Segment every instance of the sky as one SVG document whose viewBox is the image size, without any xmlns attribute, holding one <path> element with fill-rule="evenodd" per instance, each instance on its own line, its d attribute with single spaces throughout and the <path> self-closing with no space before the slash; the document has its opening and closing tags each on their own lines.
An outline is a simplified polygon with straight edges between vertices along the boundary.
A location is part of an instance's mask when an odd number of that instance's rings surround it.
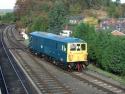
<svg viewBox="0 0 125 94">
<path fill-rule="evenodd" d="M 16 2 L 16 0 L 0 0 L 0 9 L 13 9 Z M 121 3 L 125 3 L 125 0 L 121 0 Z M 114 1 L 116 0 L 111 0 Z"/>
<path fill-rule="evenodd" d="M 125 3 L 125 0 L 121 0 L 121 3 Z"/>
<path fill-rule="evenodd" d="M 121 0 L 121 3 L 125 3 L 125 0 Z M 117 0 L 113 0 L 111 1 L 115 1 Z"/>
<path fill-rule="evenodd" d="M 0 9 L 13 9 L 16 2 L 16 0 L 0 0 Z"/>
</svg>

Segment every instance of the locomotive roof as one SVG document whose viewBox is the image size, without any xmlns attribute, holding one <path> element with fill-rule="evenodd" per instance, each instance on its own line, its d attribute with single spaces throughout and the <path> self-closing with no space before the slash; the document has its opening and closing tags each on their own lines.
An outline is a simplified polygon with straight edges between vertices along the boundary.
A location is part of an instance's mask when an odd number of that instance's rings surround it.
<svg viewBox="0 0 125 94">
<path fill-rule="evenodd" d="M 78 38 L 68 37 L 66 37 L 58 35 L 52 33 L 42 32 L 35 31 L 35 32 L 30 33 L 30 35 L 41 37 L 54 40 L 56 41 L 60 41 L 65 43 L 69 43 L 82 42 L 86 42 Z"/>
</svg>

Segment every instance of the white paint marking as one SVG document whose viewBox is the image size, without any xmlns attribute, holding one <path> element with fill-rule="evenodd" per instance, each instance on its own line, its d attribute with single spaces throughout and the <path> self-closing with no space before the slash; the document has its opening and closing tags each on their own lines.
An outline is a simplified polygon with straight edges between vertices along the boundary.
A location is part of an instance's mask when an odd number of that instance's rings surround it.
<svg viewBox="0 0 125 94">
<path fill-rule="evenodd" d="M 113 87 L 109 85 L 106 87 L 110 88 Z"/>
<path fill-rule="evenodd" d="M 99 81 L 95 83 L 101 84 L 104 83 Z"/>
<path fill-rule="evenodd" d="M 114 92 L 118 93 L 121 93 L 123 91 L 121 90 L 118 90 Z"/>
<path fill-rule="evenodd" d="M 97 82 L 99 80 L 93 80 L 93 82 Z"/>
</svg>

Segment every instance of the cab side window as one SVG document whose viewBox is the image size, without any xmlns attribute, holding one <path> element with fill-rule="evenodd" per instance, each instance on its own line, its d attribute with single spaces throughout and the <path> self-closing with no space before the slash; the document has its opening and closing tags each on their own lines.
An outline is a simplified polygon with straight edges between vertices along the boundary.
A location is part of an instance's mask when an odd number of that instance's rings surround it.
<svg viewBox="0 0 125 94">
<path fill-rule="evenodd" d="M 81 50 L 85 50 L 86 48 L 85 49 L 86 45 L 85 44 L 81 44 Z"/>
<path fill-rule="evenodd" d="M 62 45 L 62 51 L 66 52 L 67 51 L 66 46 L 67 45 Z"/>
</svg>

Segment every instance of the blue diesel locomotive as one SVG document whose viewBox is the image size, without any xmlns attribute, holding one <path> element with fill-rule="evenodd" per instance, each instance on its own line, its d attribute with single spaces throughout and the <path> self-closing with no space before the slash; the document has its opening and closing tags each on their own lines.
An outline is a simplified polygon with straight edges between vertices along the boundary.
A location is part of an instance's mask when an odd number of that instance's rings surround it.
<svg viewBox="0 0 125 94">
<path fill-rule="evenodd" d="M 65 68 L 69 70 L 70 69 L 74 69 L 79 71 L 83 69 L 87 64 L 87 54 L 88 56 L 87 49 L 87 43 L 84 41 L 80 39 L 71 37 L 65 37 L 57 35 L 51 33 L 41 32 L 36 32 L 38 31 L 30 33 L 29 48 L 32 52 L 39 54 L 42 56 L 47 57 L 47 59 L 48 59 L 59 65 L 61 65 Z"/>
</svg>

